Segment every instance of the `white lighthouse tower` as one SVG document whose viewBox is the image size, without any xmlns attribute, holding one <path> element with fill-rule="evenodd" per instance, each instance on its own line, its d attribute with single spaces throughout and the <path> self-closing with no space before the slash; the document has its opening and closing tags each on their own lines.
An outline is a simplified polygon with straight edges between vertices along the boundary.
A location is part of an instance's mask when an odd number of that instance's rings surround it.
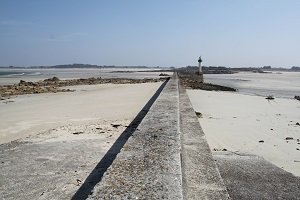
<svg viewBox="0 0 300 200">
<path fill-rule="evenodd" d="M 202 62 L 201 55 L 198 60 L 199 66 L 199 74 L 202 74 L 202 65 L 201 64 Z"/>
</svg>

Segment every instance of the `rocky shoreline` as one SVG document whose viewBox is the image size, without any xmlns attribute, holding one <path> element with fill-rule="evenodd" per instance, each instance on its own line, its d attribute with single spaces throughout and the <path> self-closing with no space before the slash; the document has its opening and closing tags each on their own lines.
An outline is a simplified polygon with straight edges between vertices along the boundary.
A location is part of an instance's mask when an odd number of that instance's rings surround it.
<svg viewBox="0 0 300 200">
<path fill-rule="evenodd" d="M 163 81 L 167 78 L 151 78 L 139 79 L 119 78 L 115 78 L 103 79 L 100 77 L 95 78 L 95 77 L 84 79 L 61 80 L 56 77 L 51 78 L 40 81 L 34 82 L 29 82 L 21 80 L 18 84 L 0 86 L 0 96 L 2 101 L 7 97 L 17 95 L 31 94 L 46 93 L 69 92 L 75 91 L 74 90 L 62 88 L 63 87 L 78 85 L 85 85 L 108 84 L 108 83 L 115 84 L 134 84 L 141 83 L 156 82 Z"/>
<path fill-rule="evenodd" d="M 185 89 L 198 89 L 210 91 L 234 91 L 232 92 L 238 91 L 234 88 L 209 83 L 201 82 L 199 77 L 200 76 L 196 74 L 191 72 L 179 72 L 178 74 L 183 85 Z"/>
</svg>

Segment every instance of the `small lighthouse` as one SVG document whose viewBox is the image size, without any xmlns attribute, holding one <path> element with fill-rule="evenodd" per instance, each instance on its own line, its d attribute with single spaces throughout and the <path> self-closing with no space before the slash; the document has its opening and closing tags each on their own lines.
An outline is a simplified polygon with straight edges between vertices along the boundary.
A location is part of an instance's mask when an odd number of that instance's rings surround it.
<svg viewBox="0 0 300 200">
<path fill-rule="evenodd" d="M 201 66 L 202 62 L 201 55 L 198 60 L 199 66 L 199 77 L 200 83 L 203 83 L 204 82 L 203 77 L 202 64 Z"/>
<path fill-rule="evenodd" d="M 202 65 L 201 64 L 202 62 L 201 55 L 198 60 L 199 66 L 199 74 L 202 74 Z"/>
</svg>

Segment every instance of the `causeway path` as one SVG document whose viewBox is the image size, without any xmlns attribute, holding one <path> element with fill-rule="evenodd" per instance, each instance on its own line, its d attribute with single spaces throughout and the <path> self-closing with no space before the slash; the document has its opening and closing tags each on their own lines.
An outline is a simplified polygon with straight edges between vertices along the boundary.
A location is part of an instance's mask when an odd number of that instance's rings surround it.
<svg viewBox="0 0 300 200">
<path fill-rule="evenodd" d="M 87 199 L 170 199 L 174 200 L 185 199 L 230 199 L 209 147 L 189 99 L 184 89 L 182 88 L 176 73 L 174 73 L 142 121 L 123 146 L 120 152 L 104 174 L 100 182 L 96 184 L 91 194 Z"/>
</svg>

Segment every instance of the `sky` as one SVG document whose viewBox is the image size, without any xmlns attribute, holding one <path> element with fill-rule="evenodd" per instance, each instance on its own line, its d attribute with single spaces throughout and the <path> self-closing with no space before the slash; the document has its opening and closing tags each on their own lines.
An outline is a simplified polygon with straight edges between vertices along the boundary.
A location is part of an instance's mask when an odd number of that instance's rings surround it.
<svg viewBox="0 0 300 200">
<path fill-rule="evenodd" d="M 201 54 L 204 66 L 255 67 L 269 66 L 276 67 L 283 67 L 300 66 L 300 0 L 150 0 L 87 0 L 0 0 L 0 66 L 32 66 L 80 63 L 102 65 L 135 65 L 169 67 L 181 67 L 189 65 L 197 65 L 198 58 Z"/>
</svg>

